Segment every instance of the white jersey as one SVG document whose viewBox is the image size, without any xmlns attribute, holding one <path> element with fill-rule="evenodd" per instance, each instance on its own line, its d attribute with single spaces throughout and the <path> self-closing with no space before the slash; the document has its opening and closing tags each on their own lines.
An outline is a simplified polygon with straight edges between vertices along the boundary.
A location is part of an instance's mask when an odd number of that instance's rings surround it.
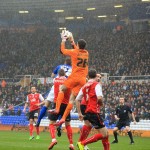
<svg viewBox="0 0 150 150">
<path fill-rule="evenodd" d="M 47 98 L 45 99 L 48 101 L 53 102 L 54 100 L 54 85 L 53 85 L 49 93 Z"/>
</svg>

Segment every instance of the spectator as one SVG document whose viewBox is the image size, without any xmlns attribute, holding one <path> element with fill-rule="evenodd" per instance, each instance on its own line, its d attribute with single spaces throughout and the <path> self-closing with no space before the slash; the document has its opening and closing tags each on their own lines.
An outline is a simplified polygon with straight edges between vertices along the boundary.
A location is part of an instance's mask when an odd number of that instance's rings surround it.
<svg viewBox="0 0 150 150">
<path fill-rule="evenodd" d="M 89 65 L 94 68 L 101 72 L 107 73 L 110 75 L 120 76 L 142 75 L 146 75 L 150 74 L 150 70 L 149 68 L 150 64 L 149 57 L 150 52 L 149 51 L 150 46 L 149 41 L 150 36 L 148 32 L 142 33 L 132 33 L 127 31 L 114 34 L 108 29 L 103 30 L 98 29 L 96 30 L 92 28 L 85 29 L 79 29 L 76 33 L 76 37 L 81 36 L 92 44 L 89 45 L 90 61 Z M 53 69 L 53 66 L 55 66 L 63 61 L 63 57 L 58 53 L 59 47 L 56 41 L 60 38 L 56 34 L 58 31 L 54 29 L 53 31 L 49 31 L 44 29 L 39 29 L 31 33 L 19 32 L 13 33 L 9 33 L 9 31 L 0 33 L 1 39 L 0 43 L 1 49 L 0 54 L 1 58 L 0 65 L 0 77 L 13 77 L 16 75 L 25 75 L 23 74 L 40 75 L 45 77 L 50 76 Z"/>
<path fill-rule="evenodd" d="M 1 39 L 0 42 L 0 78 L 13 78 L 5 80 L 7 84 L 4 89 L 0 86 L 0 101 L 3 108 L 8 109 L 8 105 L 12 104 L 15 105 L 22 103 L 25 101 L 26 94 L 28 93 L 28 87 L 21 88 L 21 86 L 14 83 L 19 83 L 18 79 L 14 78 L 15 75 L 23 75 L 28 74 L 35 75 L 39 75 L 43 77 L 47 77 L 50 76 L 54 66 L 61 63 L 63 59 L 59 52 L 59 45 L 56 41 L 60 39 L 57 28 L 53 30 L 43 29 L 38 29 L 31 33 L 21 31 L 12 33 L 9 31 L 2 31 L 0 34 Z M 86 41 L 92 43 L 88 47 L 90 55 L 90 61 L 89 66 L 101 72 L 107 73 L 112 76 L 123 76 L 122 79 L 127 79 L 126 75 L 127 76 L 146 75 L 150 75 L 150 61 L 149 57 L 150 53 L 150 41 L 149 43 L 150 35 L 148 32 L 139 33 L 135 33 L 123 30 L 121 32 L 114 34 L 108 29 L 104 29 L 97 27 L 99 28 L 88 28 L 84 27 L 83 29 L 80 28 L 76 31 L 75 38 L 77 37 L 86 39 Z M 124 95 L 128 100 L 128 102 L 136 112 L 136 116 L 140 118 L 146 119 L 150 119 L 150 98 L 149 89 L 150 82 L 136 82 L 132 81 L 124 82 L 118 82 L 113 80 L 109 83 L 104 83 L 103 88 L 104 97 L 105 105 L 105 110 L 104 112 L 111 116 L 108 117 L 113 119 L 113 113 L 114 109 L 118 103 L 119 95 Z M 43 94 L 48 90 L 51 85 L 42 85 L 40 82 L 34 83 L 38 85 L 39 92 Z"/>
<path fill-rule="evenodd" d="M 1 83 L 1 87 L 4 88 L 6 87 L 6 83 L 7 84 L 5 80 L 2 80 Z"/>
</svg>

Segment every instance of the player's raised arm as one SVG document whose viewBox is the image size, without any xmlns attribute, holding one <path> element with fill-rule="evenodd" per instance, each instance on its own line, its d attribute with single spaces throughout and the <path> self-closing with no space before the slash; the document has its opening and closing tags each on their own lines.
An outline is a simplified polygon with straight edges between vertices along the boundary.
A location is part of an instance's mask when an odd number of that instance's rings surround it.
<svg viewBox="0 0 150 150">
<path fill-rule="evenodd" d="M 70 31 L 69 40 L 71 43 L 73 49 L 77 49 L 78 48 L 74 41 L 74 38 L 72 33 Z"/>
<path fill-rule="evenodd" d="M 67 49 L 65 47 L 65 43 L 67 39 L 69 39 L 70 33 L 69 31 L 63 30 L 61 34 L 61 40 L 62 38 L 61 47 L 61 52 L 65 55 L 71 56 L 74 55 L 75 51 L 75 48 L 77 48 L 77 46 L 75 44 L 73 38 L 73 37 L 69 40 L 72 40 L 73 40 L 73 41 L 71 41 L 71 43 L 74 48 L 74 49 Z"/>
</svg>

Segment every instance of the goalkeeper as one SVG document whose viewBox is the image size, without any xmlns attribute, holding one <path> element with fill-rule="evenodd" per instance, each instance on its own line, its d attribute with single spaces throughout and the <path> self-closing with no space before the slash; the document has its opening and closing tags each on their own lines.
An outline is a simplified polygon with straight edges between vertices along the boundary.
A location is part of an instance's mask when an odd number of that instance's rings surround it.
<svg viewBox="0 0 150 150">
<path fill-rule="evenodd" d="M 61 45 L 61 50 L 62 54 L 66 55 L 71 57 L 72 69 L 72 73 L 60 88 L 59 93 L 57 98 L 57 102 L 55 110 L 51 110 L 51 113 L 59 113 L 60 106 L 64 98 L 64 94 L 67 89 L 71 89 L 71 95 L 69 101 L 69 103 L 67 107 L 61 120 L 57 123 L 54 125 L 58 126 L 64 123 L 68 115 L 73 107 L 73 103 L 81 87 L 86 83 L 86 79 L 88 72 L 88 61 L 89 55 L 87 50 L 85 50 L 86 45 L 86 41 L 82 39 L 79 39 L 76 46 L 72 35 L 73 34 L 68 31 L 62 31 L 61 36 L 62 40 Z M 74 47 L 74 49 L 66 49 L 65 47 L 65 43 L 68 38 Z"/>
</svg>

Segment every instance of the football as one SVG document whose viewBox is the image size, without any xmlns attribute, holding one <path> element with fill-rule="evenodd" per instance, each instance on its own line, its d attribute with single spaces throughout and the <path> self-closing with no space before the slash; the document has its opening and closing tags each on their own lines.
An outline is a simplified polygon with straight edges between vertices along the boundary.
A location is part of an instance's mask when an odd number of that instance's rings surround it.
<svg viewBox="0 0 150 150">
<path fill-rule="evenodd" d="M 72 35 L 72 33 L 67 30 L 63 30 L 62 32 L 62 36 L 66 38 L 67 39 L 69 39 Z"/>
</svg>

